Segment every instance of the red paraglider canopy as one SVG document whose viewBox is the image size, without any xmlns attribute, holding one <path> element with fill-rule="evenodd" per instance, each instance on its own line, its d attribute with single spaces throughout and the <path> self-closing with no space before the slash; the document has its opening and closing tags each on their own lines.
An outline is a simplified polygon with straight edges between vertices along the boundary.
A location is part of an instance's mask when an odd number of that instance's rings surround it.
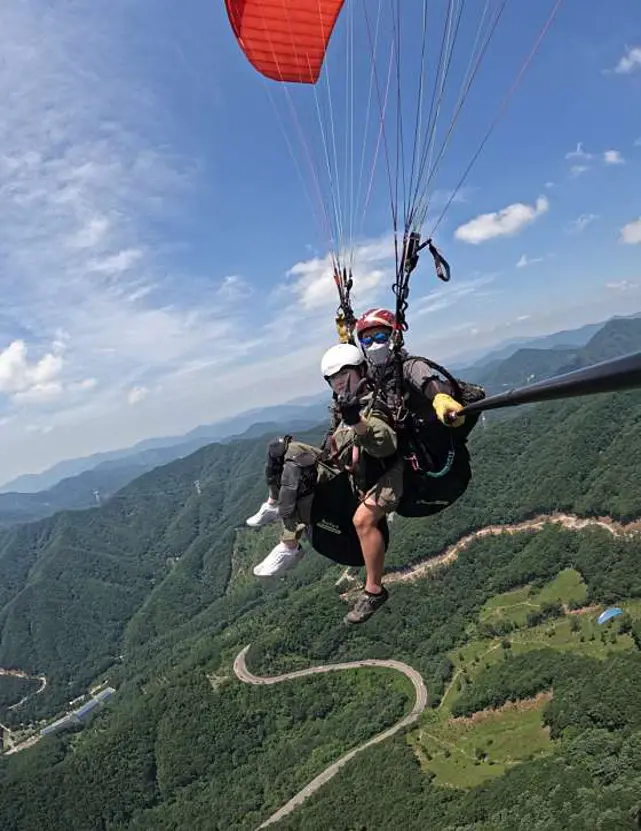
<svg viewBox="0 0 641 831">
<path fill-rule="evenodd" d="M 313 84 L 317 81 L 333 29 L 345 0 L 225 0 L 230 23 L 241 48 L 252 65 L 263 75 L 277 81 Z"/>
</svg>

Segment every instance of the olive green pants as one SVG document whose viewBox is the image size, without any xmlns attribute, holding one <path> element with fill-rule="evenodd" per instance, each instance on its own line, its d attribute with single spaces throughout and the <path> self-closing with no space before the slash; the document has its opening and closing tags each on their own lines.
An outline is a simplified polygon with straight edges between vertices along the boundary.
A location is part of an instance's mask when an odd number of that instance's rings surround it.
<svg viewBox="0 0 641 831">
<path fill-rule="evenodd" d="M 368 490 L 365 498 L 373 498 L 376 505 L 386 514 L 392 513 L 399 504 L 403 491 L 403 460 L 400 460 L 382 475 L 372 488 Z M 290 543 L 299 543 L 301 538 L 311 521 L 311 512 L 314 493 L 303 496 L 297 499 L 295 511 L 291 516 L 281 520 L 282 527 L 281 542 Z M 314 446 L 298 442 L 292 441 L 289 446 L 284 460 L 295 460 L 298 454 L 311 452 L 320 455 L 320 450 Z M 328 476 L 332 475 L 325 466 L 320 466 L 318 473 L 319 481 L 323 481 Z M 270 485 L 269 492 L 272 499 L 279 501 L 279 489 L 274 485 Z"/>
<path fill-rule="evenodd" d="M 281 535 L 281 542 L 292 543 L 298 543 L 311 521 L 311 510 L 313 499 L 313 492 L 297 499 L 294 513 L 285 519 L 281 519 L 282 530 Z M 285 462 L 294 461 L 303 453 L 312 453 L 320 456 L 320 449 L 311 445 L 291 440 L 285 455 Z M 278 501 L 279 497 L 279 488 L 272 484 L 269 488 L 269 493 L 271 498 Z"/>
</svg>

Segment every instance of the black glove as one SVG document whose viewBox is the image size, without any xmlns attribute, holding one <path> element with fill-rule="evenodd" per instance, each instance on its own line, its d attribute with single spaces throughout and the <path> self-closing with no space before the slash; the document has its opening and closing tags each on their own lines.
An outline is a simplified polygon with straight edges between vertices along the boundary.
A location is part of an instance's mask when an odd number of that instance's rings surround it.
<svg viewBox="0 0 641 831">
<path fill-rule="evenodd" d="M 339 396 L 337 400 L 337 405 L 344 423 L 349 426 L 354 426 L 359 424 L 361 420 L 360 414 L 361 408 L 361 404 L 357 394 L 348 392 Z"/>
</svg>

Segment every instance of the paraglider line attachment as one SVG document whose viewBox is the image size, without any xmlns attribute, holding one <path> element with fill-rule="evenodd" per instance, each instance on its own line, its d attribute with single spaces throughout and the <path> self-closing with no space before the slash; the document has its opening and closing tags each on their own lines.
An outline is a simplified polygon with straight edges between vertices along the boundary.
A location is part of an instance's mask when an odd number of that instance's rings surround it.
<svg viewBox="0 0 641 831">
<path fill-rule="evenodd" d="M 418 254 L 430 241 L 420 244 L 420 235 L 416 232 L 411 232 L 407 238 L 403 258 L 403 269 L 408 276 L 415 268 L 418 263 Z"/>
<path fill-rule="evenodd" d="M 334 278 L 337 288 L 339 296 L 339 305 L 336 312 L 335 319 L 337 329 L 339 336 L 339 340 L 344 343 L 352 341 L 352 334 L 356 319 L 351 304 L 350 294 L 353 286 L 353 276 L 351 270 L 346 267 L 340 268 L 337 264 L 334 269 Z"/>
</svg>

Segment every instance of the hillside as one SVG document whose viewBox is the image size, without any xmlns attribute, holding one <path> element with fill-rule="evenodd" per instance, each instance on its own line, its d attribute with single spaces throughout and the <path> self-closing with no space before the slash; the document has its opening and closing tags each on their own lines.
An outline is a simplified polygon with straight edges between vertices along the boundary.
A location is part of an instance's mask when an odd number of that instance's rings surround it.
<svg viewBox="0 0 641 831">
<path fill-rule="evenodd" d="M 37 703 L 39 710 L 55 707 L 82 690 L 94 677 L 119 658 L 125 625 L 138 612 L 135 622 L 144 640 L 157 624 L 163 629 L 185 620 L 224 591 L 228 579 L 234 529 L 245 512 L 252 510 L 264 490 L 257 475 L 264 465 L 264 439 L 225 445 L 212 445 L 188 457 L 137 478 L 101 508 L 75 512 L 62 512 L 49 519 L 0 532 L 0 666 L 20 668 L 34 674 L 45 673 L 51 681 Z"/>
<path fill-rule="evenodd" d="M 97 468 L 63 480 L 48 490 L 35 493 L 20 493 L 16 492 L 0 493 L 0 526 L 7 526 L 39 520 L 62 510 L 84 509 L 104 502 L 122 487 L 144 472 L 156 466 L 152 464 L 147 467 L 141 464 L 112 463 L 114 467 Z"/>
<path fill-rule="evenodd" d="M 412 688 L 393 670 L 366 668 L 255 688 L 235 679 L 232 666 L 237 653 L 249 643 L 248 668 L 260 676 L 322 664 L 370 658 L 403 660 L 424 677 L 429 707 L 409 732 L 363 752 L 280 825 L 284 828 L 358 828 L 401 828 L 486 829 L 584 827 L 597 816 L 615 828 L 632 828 L 640 789 L 641 714 L 636 694 L 641 636 L 640 540 L 637 532 L 588 526 L 581 531 L 542 525 L 542 530 L 478 538 L 421 579 L 390 581 L 390 602 L 365 626 L 350 631 L 342 623 L 345 583 L 334 585 L 343 571 L 312 552 L 284 579 L 258 583 L 250 567 L 268 551 L 277 529 L 252 532 L 241 525 L 262 498 L 263 439 L 209 447 L 139 478 L 103 508 L 61 515 L 0 534 L 0 665 L 47 676 L 47 688 L 0 718 L 4 725 L 62 711 L 65 702 L 96 678 L 108 677 L 118 695 L 82 732 L 48 736 L 31 749 L 0 760 L 0 827 L 10 829 L 253 829 L 340 755 L 397 722 L 411 708 Z M 387 569 L 402 578 L 411 565 L 433 558 L 474 530 L 558 512 L 630 522 L 641 515 L 641 392 L 529 407 L 510 420 L 473 433 L 474 482 L 460 503 L 434 520 L 395 521 Z M 620 601 L 630 617 L 605 632 L 589 623 L 601 607 Z M 513 699 L 525 704 L 481 719 L 475 733 L 458 720 Z M 587 608 L 579 633 L 560 602 Z M 502 727 L 520 735 L 520 746 L 502 745 Z M 13 681 L 12 696 L 24 695 L 24 682 Z M 564 782 L 564 800 L 553 798 L 558 782 Z M 538 614 L 521 616 L 523 605 Z"/>
<path fill-rule="evenodd" d="M 641 350 L 641 317 L 611 319 L 604 325 L 581 347 L 521 348 L 517 350 L 505 360 L 482 367 L 474 366 L 457 373 L 462 377 L 481 384 L 491 393 L 497 393 L 513 387 L 519 387 L 627 354 Z"/>
<path fill-rule="evenodd" d="M 546 335 L 530 337 L 525 336 L 509 338 L 500 342 L 490 350 L 481 353 L 477 350 L 464 351 L 453 356 L 451 362 L 452 366 L 459 368 L 472 366 L 477 369 L 490 369 L 510 357 L 519 349 L 548 349 L 558 347 L 571 347 L 576 348 L 585 345 L 592 335 L 604 325 L 606 321 L 601 321 L 575 329 L 565 330 Z"/>
</svg>

